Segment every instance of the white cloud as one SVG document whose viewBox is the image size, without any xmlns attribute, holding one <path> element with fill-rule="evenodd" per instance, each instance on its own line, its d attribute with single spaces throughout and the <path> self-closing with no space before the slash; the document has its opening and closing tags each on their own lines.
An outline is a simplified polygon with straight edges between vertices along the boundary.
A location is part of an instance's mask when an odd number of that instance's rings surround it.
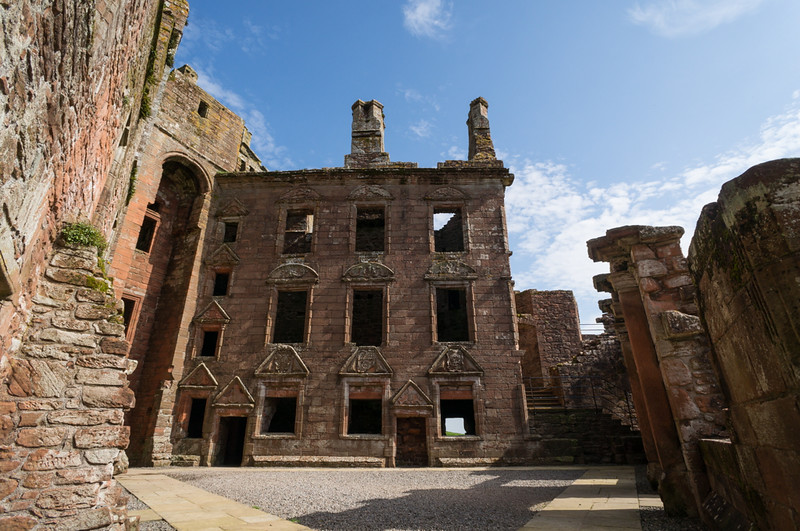
<svg viewBox="0 0 800 531">
<path fill-rule="evenodd" d="M 415 124 L 409 126 L 410 130 L 419 138 L 425 138 L 431 136 L 431 130 L 432 124 L 426 120 L 422 119 Z"/>
<path fill-rule="evenodd" d="M 458 146 L 451 146 L 448 150 L 446 154 L 446 160 L 466 160 L 468 155 L 466 151 L 462 148 Z"/>
<path fill-rule="evenodd" d="M 666 179 L 637 182 L 621 182 L 606 186 L 580 181 L 567 165 L 550 162 L 538 162 L 511 157 L 507 160 L 516 180 L 508 190 L 506 199 L 507 221 L 513 249 L 512 266 L 517 289 L 572 289 L 581 307 L 582 322 L 589 322 L 600 313 L 595 302 L 607 296 L 595 291 L 592 285 L 592 275 L 608 272 L 608 264 L 594 264 L 588 257 L 585 241 L 604 235 L 606 230 L 625 225 L 682 226 L 687 230 L 681 245 L 687 249 L 702 207 L 716 200 L 721 185 L 759 162 L 790 156 L 800 156 L 800 102 L 796 97 L 787 112 L 767 119 L 761 129 L 759 138 L 720 155 L 708 163 L 690 167 Z"/>
<path fill-rule="evenodd" d="M 649 0 L 643 5 L 637 3 L 627 11 L 630 18 L 635 24 L 647 27 L 656 34 L 667 37 L 676 37 L 702 33 L 713 29 L 720 25 L 733 21 L 758 7 L 765 0 Z"/>
<path fill-rule="evenodd" d="M 433 38 L 442 38 L 447 30 L 451 28 L 450 20 L 452 15 L 452 5 L 441 0 L 410 0 L 402 7 L 404 18 L 404 25 L 413 35 L 417 36 Z"/>
</svg>

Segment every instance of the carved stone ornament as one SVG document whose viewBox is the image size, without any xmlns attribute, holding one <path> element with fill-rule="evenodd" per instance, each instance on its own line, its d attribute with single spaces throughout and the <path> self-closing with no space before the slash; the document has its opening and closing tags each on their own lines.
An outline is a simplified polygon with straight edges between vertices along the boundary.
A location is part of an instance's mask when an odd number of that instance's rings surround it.
<svg viewBox="0 0 800 531">
<path fill-rule="evenodd" d="M 284 193 L 278 200 L 279 203 L 301 203 L 318 201 L 321 197 L 319 193 L 310 188 L 304 187 L 306 188 L 294 188 Z"/>
<path fill-rule="evenodd" d="M 232 267 L 237 265 L 240 263 L 240 259 L 236 253 L 226 244 L 222 244 L 219 248 L 210 255 L 205 261 L 208 266 L 227 266 Z"/>
<path fill-rule="evenodd" d="M 202 324 L 226 324 L 230 322 L 231 318 L 220 305 L 218 301 L 214 300 L 208 305 L 194 318 L 194 322 Z"/>
<path fill-rule="evenodd" d="M 346 282 L 361 281 L 394 281 L 394 272 L 385 265 L 378 262 L 361 262 L 349 267 L 342 276 L 342 280 Z"/>
<path fill-rule="evenodd" d="M 261 364 L 255 369 L 255 376 L 284 377 L 305 377 L 309 374 L 309 370 L 296 351 L 292 346 L 286 345 L 277 345 L 272 348 L 271 352 Z"/>
<path fill-rule="evenodd" d="M 216 379 L 208 368 L 205 363 L 201 363 L 196 367 L 187 375 L 183 379 L 179 384 L 179 388 L 186 388 L 190 389 L 194 388 L 211 389 L 215 388 L 219 385 Z"/>
<path fill-rule="evenodd" d="M 483 375 L 483 370 L 463 346 L 446 346 L 430 367 L 428 371 L 428 375 L 456 375 L 460 376 L 477 375 Z"/>
<path fill-rule="evenodd" d="M 240 378 L 236 376 L 223 388 L 213 401 L 213 407 L 241 407 L 250 408 L 254 407 L 255 401 L 252 395 L 247 389 Z"/>
<path fill-rule="evenodd" d="M 449 201 L 462 200 L 467 199 L 467 195 L 463 192 L 453 187 L 442 187 L 434 190 L 425 196 L 426 200 Z"/>
<path fill-rule="evenodd" d="M 339 375 L 344 376 L 391 376 L 392 370 L 381 353 L 379 348 L 375 346 L 358 346 L 340 369 Z"/>
<path fill-rule="evenodd" d="M 354 201 L 385 201 L 392 200 L 393 196 L 386 190 L 380 186 L 370 185 L 364 185 L 355 189 L 348 197 L 349 200 Z"/>
<path fill-rule="evenodd" d="M 458 260 L 436 260 L 429 268 L 423 277 L 427 280 L 473 280 L 478 278 L 477 272 L 473 268 Z"/>
<path fill-rule="evenodd" d="M 391 400 L 393 408 L 424 409 L 433 410 L 433 403 L 429 398 L 413 380 L 408 380 L 403 386 L 395 395 Z"/>
<path fill-rule="evenodd" d="M 268 283 L 279 284 L 286 284 L 295 283 L 300 284 L 317 283 L 319 278 L 318 273 L 306 264 L 294 263 L 287 263 L 279 266 L 270 273 L 267 280 Z"/>
<path fill-rule="evenodd" d="M 249 212 L 243 204 L 239 200 L 235 198 L 224 203 L 216 212 L 216 217 L 221 218 L 234 218 L 246 216 Z"/>
</svg>

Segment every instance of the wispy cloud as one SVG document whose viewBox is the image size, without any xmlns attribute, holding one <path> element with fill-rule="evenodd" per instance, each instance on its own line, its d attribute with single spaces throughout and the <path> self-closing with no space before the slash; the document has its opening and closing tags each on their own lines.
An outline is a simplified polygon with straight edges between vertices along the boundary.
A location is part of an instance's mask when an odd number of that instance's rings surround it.
<svg viewBox="0 0 800 531">
<path fill-rule="evenodd" d="M 676 37 L 697 34 L 712 30 L 718 26 L 733 21 L 756 8 L 766 0 L 650 0 L 642 4 L 637 3 L 627 11 L 630 18 L 635 24 L 647 27 L 656 34 L 668 37 Z"/>
<path fill-rule="evenodd" d="M 419 37 L 442 38 L 451 27 L 450 21 L 452 14 L 452 4 L 439 0 L 410 0 L 402 7 L 404 18 L 404 26 L 414 35 Z"/>
<path fill-rule="evenodd" d="M 584 182 L 565 164 L 508 158 L 509 165 L 517 178 L 508 191 L 506 202 L 509 232 L 515 244 L 512 262 L 514 276 L 518 289 L 573 289 L 581 307 L 582 321 L 589 322 L 589 318 L 599 313 L 595 302 L 605 296 L 594 290 L 591 281 L 593 275 L 608 271 L 608 264 L 593 264 L 587 256 L 586 241 L 605 234 L 606 229 L 632 224 L 653 225 L 679 225 L 687 230 L 681 244 L 687 249 L 702 206 L 717 199 L 721 185 L 759 162 L 790 156 L 800 156 L 800 94 L 785 113 L 765 120 L 758 139 L 721 154 L 708 163 L 689 167 L 666 179 L 641 182 L 623 182 L 605 186 Z"/>
<path fill-rule="evenodd" d="M 462 148 L 454 145 L 449 148 L 446 154 L 441 154 L 448 160 L 466 160 L 468 155 L 466 151 Z"/>
<path fill-rule="evenodd" d="M 421 138 L 425 138 L 430 136 L 432 127 L 431 123 L 426 120 L 422 119 L 416 123 L 409 126 L 410 130 L 417 136 Z"/>
</svg>

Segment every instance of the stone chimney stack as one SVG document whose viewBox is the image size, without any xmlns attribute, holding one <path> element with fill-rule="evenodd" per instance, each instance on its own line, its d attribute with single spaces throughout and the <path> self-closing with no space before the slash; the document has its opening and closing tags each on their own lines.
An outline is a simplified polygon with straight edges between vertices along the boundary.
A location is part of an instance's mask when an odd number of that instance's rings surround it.
<svg viewBox="0 0 800 531">
<path fill-rule="evenodd" d="M 469 114 L 467 122 L 469 135 L 469 146 L 468 159 L 479 161 L 496 160 L 496 157 L 491 137 L 488 116 L 488 103 L 484 98 L 480 97 L 471 102 Z"/>
<path fill-rule="evenodd" d="M 358 99 L 352 106 L 352 130 L 351 153 L 345 156 L 345 167 L 352 167 L 362 166 L 389 162 L 389 156 L 384 151 L 384 133 L 385 127 L 384 123 L 383 106 L 380 102 L 373 100 L 366 102 Z"/>
</svg>

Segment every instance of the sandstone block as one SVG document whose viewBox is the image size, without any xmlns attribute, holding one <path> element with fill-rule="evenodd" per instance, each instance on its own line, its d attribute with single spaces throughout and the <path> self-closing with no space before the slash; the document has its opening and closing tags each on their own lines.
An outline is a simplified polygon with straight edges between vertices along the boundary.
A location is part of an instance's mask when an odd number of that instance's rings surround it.
<svg viewBox="0 0 800 531">
<path fill-rule="evenodd" d="M 49 328 L 42 331 L 39 335 L 39 340 L 86 347 L 95 347 L 97 343 L 96 339 L 93 335 L 67 331 L 54 328 Z"/>
<path fill-rule="evenodd" d="M 120 449 L 107 448 L 102 449 L 85 450 L 84 455 L 88 463 L 95 464 L 101 464 L 103 465 L 113 463 L 120 453 Z"/>
<path fill-rule="evenodd" d="M 96 425 L 104 423 L 119 424 L 123 422 L 124 416 L 122 411 L 118 409 L 90 409 L 86 410 L 65 410 L 53 412 L 47 415 L 49 422 L 56 424 L 63 424 L 81 426 L 87 426 Z"/>
<path fill-rule="evenodd" d="M 111 306 L 99 305 L 87 303 L 80 303 L 75 310 L 75 316 L 80 319 L 94 320 L 107 319 L 117 313 L 116 306 Z"/>
<path fill-rule="evenodd" d="M 24 487 L 32 489 L 41 489 L 52 485 L 55 476 L 53 472 L 29 472 L 25 478 L 22 484 Z"/>
<path fill-rule="evenodd" d="M 128 354 L 129 344 L 125 339 L 114 339 L 109 337 L 103 339 L 100 343 L 101 348 L 103 353 L 124 356 Z"/>
<path fill-rule="evenodd" d="M 86 274 L 76 271 L 66 269 L 54 268 L 47 268 L 46 273 L 46 277 L 56 282 L 57 282 L 79 286 L 86 286 Z"/>
<path fill-rule="evenodd" d="M 60 530 L 93 529 L 125 529 L 122 527 L 110 527 L 115 521 L 109 508 L 105 507 L 80 512 L 76 515 L 65 518 L 58 518 L 56 529 Z"/>
<path fill-rule="evenodd" d="M 71 467 L 79 466 L 81 463 L 80 453 L 76 451 L 62 451 L 42 449 L 38 449 L 29 454 L 26 461 L 23 466 L 23 470 L 30 471 L 40 471 L 53 470 Z"/>
<path fill-rule="evenodd" d="M 90 327 L 89 323 L 75 319 L 58 317 L 54 317 L 51 321 L 52 325 L 55 327 L 66 330 L 82 332 L 87 331 Z"/>
<path fill-rule="evenodd" d="M 124 372 L 118 370 L 108 369 L 78 369 L 76 377 L 76 382 L 89 385 L 122 386 L 128 381 Z"/>
<path fill-rule="evenodd" d="M 42 412 L 22 412 L 19 420 L 18 427 L 34 427 L 39 425 L 44 415 Z"/>
<path fill-rule="evenodd" d="M 38 427 L 36 428 L 29 428 L 21 429 L 16 439 L 16 444 L 26 447 L 46 447 L 55 446 L 61 444 L 66 436 L 67 432 L 66 428 L 48 428 Z"/>
<path fill-rule="evenodd" d="M 72 484 L 95 483 L 109 481 L 112 476 L 112 464 L 104 467 L 85 467 L 73 469 L 68 469 L 60 470 L 56 473 L 55 484 Z"/>
<path fill-rule="evenodd" d="M 0 500 L 4 499 L 9 495 L 17 489 L 18 483 L 16 480 L 10 479 L 6 479 L 0 478 Z"/>
<path fill-rule="evenodd" d="M 114 388 L 96 387 L 92 386 L 84 389 L 83 394 L 83 403 L 87 406 L 91 407 L 112 408 L 129 408 L 133 407 L 135 403 L 135 399 L 133 391 L 128 388 Z"/>
<path fill-rule="evenodd" d="M 0 517 L 0 529 L 7 531 L 26 531 L 32 529 L 37 524 L 37 520 L 32 517 L 24 515 L 16 515 L 18 516 Z"/>
<path fill-rule="evenodd" d="M 99 321 L 95 325 L 98 332 L 103 335 L 124 336 L 125 334 L 125 326 L 120 323 L 114 323 L 106 321 Z"/>
<path fill-rule="evenodd" d="M 70 360 L 73 356 L 68 347 L 53 345 L 32 344 L 24 346 L 23 350 L 28 357 L 48 359 L 55 359 L 65 361 Z"/>
<path fill-rule="evenodd" d="M 78 366 L 90 368 L 105 368 L 126 369 L 128 360 L 119 356 L 99 354 L 97 355 L 84 356 L 77 358 L 76 363 Z"/>
<path fill-rule="evenodd" d="M 637 272 L 639 278 L 650 277 L 660 277 L 668 273 L 666 266 L 661 262 L 657 260 L 643 260 L 635 264 Z"/>
<path fill-rule="evenodd" d="M 70 269 L 82 269 L 89 272 L 93 271 L 96 263 L 96 257 L 91 257 L 61 253 L 56 253 L 50 261 L 50 265 L 61 268 Z"/>
<path fill-rule="evenodd" d="M 20 410 L 56 410 L 64 407 L 64 401 L 59 399 L 55 399 L 53 400 L 27 400 L 16 403 Z"/>
<path fill-rule="evenodd" d="M 76 290 L 76 299 L 80 302 L 93 302 L 101 304 L 106 304 L 111 297 L 110 297 L 104 293 L 91 289 L 84 288 Z"/>
<path fill-rule="evenodd" d="M 49 489 L 42 492 L 36 500 L 36 506 L 45 509 L 55 509 L 59 510 L 84 508 L 93 506 L 96 500 L 99 486 L 95 485 L 78 485 L 80 486 L 61 487 Z"/>
<path fill-rule="evenodd" d="M 38 360 L 30 360 L 10 359 L 12 372 L 8 390 L 10 394 L 16 396 L 57 397 L 61 395 L 71 377 L 71 373 L 64 364 L 57 362 L 50 362 Z"/>
<path fill-rule="evenodd" d="M 126 448 L 129 442 L 129 436 L 130 428 L 126 426 L 117 426 L 113 427 L 100 427 L 81 429 L 77 430 L 74 436 L 74 443 L 77 448 L 118 448 L 122 449 Z"/>
</svg>

